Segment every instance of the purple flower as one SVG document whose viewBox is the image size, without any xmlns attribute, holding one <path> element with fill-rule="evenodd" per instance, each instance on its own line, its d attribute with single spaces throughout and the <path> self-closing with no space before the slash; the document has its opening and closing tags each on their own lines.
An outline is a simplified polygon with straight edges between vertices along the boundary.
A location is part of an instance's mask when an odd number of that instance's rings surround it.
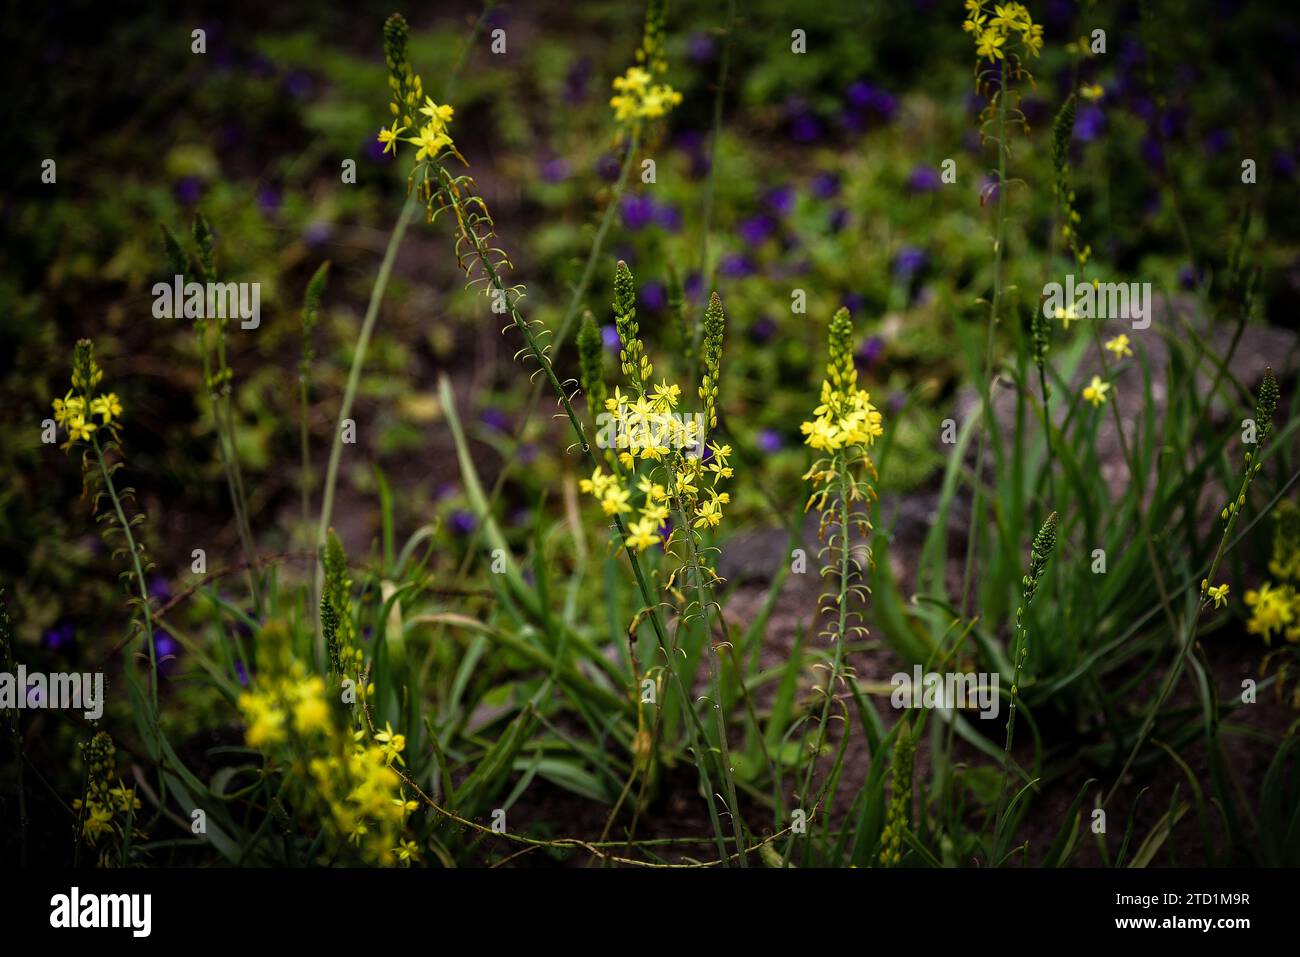
<svg viewBox="0 0 1300 957">
<path fill-rule="evenodd" d="M 173 637 L 165 631 L 157 630 L 153 632 L 153 642 L 158 674 L 166 675 L 173 669 L 181 650 L 179 645 Z"/>
<path fill-rule="evenodd" d="M 278 209 L 281 203 L 281 198 L 279 192 L 272 187 L 265 187 L 258 191 L 256 199 L 257 205 L 264 215 L 271 215 Z"/>
<path fill-rule="evenodd" d="M 675 205 L 656 203 L 654 218 L 657 225 L 669 233 L 678 233 L 682 227 L 682 216 L 680 211 Z"/>
<path fill-rule="evenodd" d="M 528 442 L 520 444 L 516 452 L 516 457 L 522 464 L 528 464 L 532 462 L 536 459 L 538 452 L 537 446 L 533 443 Z"/>
<path fill-rule="evenodd" d="M 363 151 L 364 155 L 369 161 L 383 165 L 385 165 L 393 161 L 393 154 L 384 152 L 384 144 L 380 143 L 377 138 L 372 136 L 367 138 L 363 146 Z"/>
<path fill-rule="evenodd" d="M 586 99 L 588 82 L 592 71 L 592 63 L 588 58 L 584 57 L 577 60 L 570 68 L 566 77 L 564 98 L 566 103 L 570 105 L 578 105 Z"/>
<path fill-rule="evenodd" d="M 794 208 L 795 194 L 794 188 L 786 184 L 768 190 L 764 195 L 763 201 L 769 210 L 778 216 L 785 216 L 790 214 Z"/>
<path fill-rule="evenodd" d="M 850 85 L 845 92 L 845 99 L 850 112 L 871 119 L 875 119 L 888 123 L 893 117 L 897 108 L 897 100 L 891 93 L 865 80 L 859 80 Z"/>
<path fill-rule="evenodd" d="M 1095 141 L 1105 132 L 1106 120 L 1104 111 L 1096 106 L 1084 106 L 1077 111 L 1073 133 L 1076 140 L 1086 143 Z"/>
<path fill-rule="evenodd" d="M 775 233 L 777 225 L 776 221 L 771 215 L 761 214 L 742 221 L 738 227 L 739 236 L 746 245 L 752 247 L 760 246 Z"/>
<path fill-rule="evenodd" d="M 895 278 L 900 281 L 909 281 L 919 272 L 923 269 L 926 263 L 926 255 L 921 249 L 905 245 L 896 255 L 892 265 L 892 272 Z"/>
<path fill-rule="evenodd" d="M 937 168 L 924 164 L 918 164 L 912 171 L 908 180 L 908 188 L 915 193 L 926 193 L 935 191 L 943 184 Z"/>
<path fill-rule="evenodd" d="M 856 364 L 866 369 L 872 368 L 882 356 L 884 348 L 884 340 L 878 336 L 871 336 L 864 341 L 855 356 Z"/>
<path fill-rule="evenodd" d="M 1273 157 L 1273 166 L 1278 175 L 1285 178 L 1292 178 L 1295 174 L 1297 166 L 1295 156 L 1289 152 L 1278 150 Z"/>
<path fill-rule="evenodd" d="M 701 275 L 698 271 L 693 271 L 687 275 L 683 285 L 683 290 L 686 298 L 692 301 L 699 301 L 703 291 L 703 279 Z"/>
<path fill-rule="evenodd" d="M 489 407 L 481 413 L 480 418 L 483 423 L 491 428 L 501 431 L 507 431 L 509 427 L 509 419 L 503 411 L 494 407 Z"/>
<path fill-rule="evenodd" d="M 453 509 L 449 517 L 449 525 L 453 532 L 459 535 L 468 535 L 474 531 L 477 526 L 477 519 L 471 512 L 461 509 Z"/>
<path fill-rule="evenodd" d="M 1140 143 L 1139 154 L 1145 163 L 1157 172 L 1164 172 L 1164 157 L 1161 143 L 1154 136 L 1148 136 Z"/>
<path fill-rule="evenodd" d="M 617 353 L 621 347 L 620 341 L 615 324 L 607 324 L 602 327 L 602 343 L 605 349 L 611 352 Z"/>
<path fill-rule="evenodd" d="M 175 184 L 174 189 L 176 198 L 182 205 L 193 205 L 197 203 L 202 193 L 202 185 L 197 177 L 188 176 L 180 178 Z"/>
<path fill-rule="evenodd" d="M 616 157 L 606 152 L 598 158 L 595 165 L 595 171 L 600 177 L 608 182 L 615 182 L 619 178 L 621 170 L 621 163 Z"/>
<path fill-rule="evenodd" d="M 638 231 L 651 223 L 655 215 L 654 201 L 647 195 L 626 194 L 622 199 L 620 206 L 620 213 L 624 227 L 631 231 Z"/>
<path fill-rule="evenodd" d="M 1194 269 L 1190 264 L 1184 264 L 1180 269 L 1178 275 L 1179 282 L 1181 287 L 1186 290 L 1192 290 L 1201 284 L 1203 277 L 1203 271 L 1199 269 Z"/>
<path fill-rule="evenodd" d="M 249 676 L 247 670 L 242 662 L 236 661 L 234 668 L 235 676 L 241 686 L 247 687 L 249 680 Z"/>
<path fill-rule="evenodd" d="M 820 172 L 813 178 L 811 186 L 812 195 L 821 200 L 827 200 L 836 196 L 840 189 L 840 182 L 838 176 L 829 172 Z"/>
<path fill-rule="evenodd" d="M 1203 141 L 1203 147 L 1206 152 L 1212 155 L 1217 155 L 1227 149 L 1231 143 L 1231 137 L 1228 131 L 1222 128 L 1217 128 L 1207 133 Z"/>
<path fill-rule="evenodd" d="M 168 583 L 165 578 L 159 575 L 153 575 L 148 582 L 148 594 L 150 598 L 155 599 L 160 602 L 166 602 L 171 596 L 171 591 Z"/>
<path fill-rule="evenodd" d="M 766 343 L 777 331 L 777 323 L 768 316 L 764 315 L 756 319 L 750 327 L 749 334 L 751 340 L 758 344 Z"/>
<path fill-rule="evenodd" d="M 652 312 L 659 312 L 666 308 L 667 302 L 667 296 L 666 289 L 663 283 L 657 280 L 653 280 L 643 284 L 639 292 L 638 299 L 645 308 Z"/>
<path fill-rule="evenodd" d="M 775 453 L 781 449 L 783 445 L 782 439 L 778 433 L 771 429 L 762 429 L 758 435 L 757 440 L 757 444 L 760 450 L 766 453 L 771 454 Z"/>
<path fill-rule="evenodd" d="M 302 71 L 294 71 L 285 79 L 285 88 L 290 95 L 297 99 L 306 99 L 311 93 L 313 84 L 309 75 Z"/>
<path fill-rule="evenodd" d="M 842 306 L 850 311 L 850 313 L 858 313 L 863 310 L 865 303 L 864 297 L 858 293 L 849 293 L 844 298 L 842 302 Z"/>
<path fill-rule="evenodd" d="M 688 38 L 687 45 L 687 57 L 693 62 L 700 64 L 707 63 L 713 59 L 716 49 L 716 44 L 713 37 L 705 32 L 697 31 Z"/>
<path fill-rule="evenodd" d="M 842 207 L 838 207 L 832 211 L 829 221 L 829 228 L 832 233 L 838 233 L 847 225 L 849 215 L 848 210 Z"/>
<path fill-rule="evenodd" d="M 541 177 L 544 182 L 552 184 L 562 182 L 570 176 L 570 166 L 565 159 L 558 157 L 552 157 L 541 163 Z"/>
<path fill-rule="evenodd" d="M 742 278 L 752 275 L 755 271 L 755 267 L 752 261 L 743 254 L 729 254 L 722 259 L 719 267 L 721 274 L 729 278 Z"/>
<path fill-rule="evenodd" d="M 304 240 L 310 247 L 319 247 L 328 242 L 333 237 L 334 228 L 332 224 L 322 221 L 315 221 L 308 226 L 303 235 Z"/>
<path fill-rule="evenodd" d="M 75 624 L 66 621 L 58 624 L 46 630 L 42 636 L 41 646 L 52 651 L 58 651 L 72 644 L 75 637 Z"/>
<path fill-rule="evenodd" d="M 790 117 L 789 124 L 789 136 L 795 143 L 812 143 L 820 139 L 822 135 L 822 125 L 815 114 L 805 109 L 801 109 Z"/>
</svg>

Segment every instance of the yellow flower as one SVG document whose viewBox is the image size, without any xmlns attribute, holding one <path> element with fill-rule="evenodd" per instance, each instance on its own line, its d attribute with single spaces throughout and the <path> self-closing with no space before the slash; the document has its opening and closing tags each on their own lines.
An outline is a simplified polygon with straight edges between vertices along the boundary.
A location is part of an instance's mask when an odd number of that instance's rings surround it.
<svg viewBox="0 0 1300 957">
<path fill-rule="evenodd" d="M 380 742 L 386 765 L 390 766 L 395 759 L 398 764 L 405 764 L 400 755 L 405 746 L 405 739 L 404 735 L 393 732 L 390 723 L 386 722 L 385 730 L 375 733 L 375 740 Z"/>
<path fill-rule="evenodd" d="M 1207 588 L 1207 596 L 1214 601 L 1214 606 L 1218 608 L 1226 604 L 1229 585 L 1226 583 L 1220 585 Z"/>
<path fill-rule="evenodd" d="M 692 525 L 697 528 L 702 526 L 715 527 L 719 524 L 722 516 L 721 505 L 717 500 L 709 500 L 700 504 L 696 513 L 698 517 Z"/>
<path fill-rule="evenodd" d="M 110 393 L 106 395 L 93 399 L 90 406 L 92 414 L 100 415 L 105 425 L 109 424 L 114 418 L 119 418 L 122 414 L 122 407 L 115 393 Z"/>
<path fill-rule="evenodd" d="M 420 109 L 420 113 L 430 118 L 431 124 L 441 132 L 447 124 L 451 122 L 455 109 L 449 105 L 438 105 L 430 98 L 426 97 L 425 106 Z"/>
<path fill-rule="evenodd" d="M 1055 317 L 1062 320 L 1064 329 L 1068 331 L 1070 321 L 1076 320 L 1080 317 L 1078 317 L 1075 304 L 1071 303 L 1066 308 L 1057 307 L 1055 311 Z"/>
<path fill-rule="evenodd" d="M 1269 640 L 1274 632 L 1282 632 L 1289 641 L 1300 641 L 1300 624 L 1297 620 L 1300 610 L 1295 590 L 1289 586 L 1276 586 L 1271 583 L 1264 583 L 1259 590 L 1248 590 L 1244 597 L 1246 605 L 1252 609 L 1252 614 L 1247 624 L 1248 633 L 1258 634 Z"/>
<path fill-rule="evenodd" d="M 628 501 L 630 494 L 628 490 L 613 484 L 605 489 L 601 499 L 601 503 L 604 513 L 610 516 L 633 510 Z"/>
<path fill-rule="evenodd" d="M 1005 35 L 1000 34 L 991 27 L 983 31 L 978 40 L 977 47 L 978 55 L 992 59 L 1003 59 L 1004 55 L 1001 48 L 1005 42 Z"/>
<path fill-rule="evenodd" d="M 307 734 L 319 730 L 323 730 L 328 727 L 329 714 L 328 707 L 323 698 L 316 694 L 312 694 L 297 703 L 294 707 L 294 724 L 297 731 L 302 734 Z"/>
<path fill-rule="evenodd" d="M 69 442 L 81 440 L 89 440 L 91 434 L 97 430 L 97 426 L 92 422 L 88 421 L 79 414 L 68 419 L 67 424 L 69 436 Z"/>
<path fill-rule="evenodd" d="M 1106 342 L 1105 348 L 1115 354 L 1116 358 L 1131 357 L 1133 353 L 1130 347 L 1130 342 L 1129 337 L 1125 334 L 1121 333 Z"/>
<path fill-rule="evenodd" d="M 1110 388 L 1109 384 L 1102 381 L 1099 377 L 1094 375 L 1091 380 L 1090 384 L 1084 389 L 1082 395 L 1083 399 L 1091 403 L 1096 407 L 1099 407 L 1106 402 L 1106 394 Z"/>
<path fill-rule="evenodd" d="M 420 130 L 419 136 L 410 138 L 406 140 L 419 148 L 416 157 L 417 162 L 428 158 L 435 159 L 444 147 L 451 145 L 452 141 L 446 133 L 435 128 L 433 124 L 428 124 Z"/>
<path fill-rule="evenodd" d="M 655 522 L 647 517 L 628 526 L 628 536 L 626 542 L 629 547 L 634 547 L 639 551 L 643 551 L 662 540 Z"/>
<path fill-rule="evenodd" d="M 1085 84 L 1080 89 L 1080 96 L 1085 99 L 1090 100 L 1100 100 L 1104 95 L 1104 88 L 1098 84 L 1093 84 L 1089 85 Z"/>
<path fill-rule="evenodd" d="M 398 126 L 398 121 L 394 120 L 391 128 L 381 129 L 378 134 L 378 141 L 384 144 L 383 154 L 391 152 L 396 156 L 396 149 L 400 134 L 408 128 L 404 126 Z"/>
<path fill-rule="evenodd" d="M 418 860 L 420 852 L 418 844 L 412 840 L 402 840 L 397 847 L 393 849 L 401 862 L 406 863 Z"/>
</svg>

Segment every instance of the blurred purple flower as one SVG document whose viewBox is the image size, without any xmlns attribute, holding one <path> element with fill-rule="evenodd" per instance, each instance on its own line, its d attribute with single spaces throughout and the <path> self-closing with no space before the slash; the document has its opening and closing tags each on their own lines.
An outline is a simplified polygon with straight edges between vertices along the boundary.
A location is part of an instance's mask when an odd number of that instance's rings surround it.
<svg viewBox="0 0 1300 957">
<path fill-rule="evenodd" d="M 540 173 L 543 181 L 552 184 L 562 182 L 570 176 L 570 167 L 568 161 L 560 157 L 552 157 L 542 162 Z"/>
<path fill-rule="evenodd" d="M 626 229 L 633 231 L 637 231 L 652 223 L 655 213 L 655 205 L 653 200 L 649 195 L 625 194 L 620 205 L 620 212 L 623 224 Z"/>
<path fill-rule="evenodd" d="M 909 281 L 924 268 L 926 261 L 926 255 L 923 251 L 915 247 L 905 246 L 895 255 L 892 267 L 892 274 L 898 281 Z"/>
<path fill-rule="evenodd" d="M 453 509 L 449 516 L 448 523 L 454 533 L 460 535 L 468 535 L 474 531 L 477 526 L 477 519 L 471 512 L 461 509 Z"/>
<path fill-rule="evenodd" d="M 55 625 L 44 632 L 41 641 L 41 646 L 52 651 L 59 651 L 71 645 L 75 637 L 75 624 L 66 621 Z"/>
<path fill-rule="evenodd" d="M 1106 125 L 1105 112 L 1098 106 L 1083 106 L 1077 111 L 1073 133 L 1076 140 L 1086 143 L 1095 141 L 1104 133 Z"/>
<path fill-rule="evenodd" d="M 1178 277 L 1180 286 L 1185 290 L 1192 290 L 1198 287 L 1202 283 L 1204 275 L 1203 270 L 1199 269 L 1194 269 L 1190 264 L 1185 264 L 1179 269 Z"/>
<path fill-rule="evenodd" d="M 943 184 L 938 170 L 932 166 L 925 164 L 918 164 L 912 171 L 907 182 L 908 188 L 915 193 L 926 193 L 935 191 Z"/>
<path fill-rule="evenodd" d="M 202 185 L 197 177 L 188 176 L 180 178 L 175 184 L 174 189 L 176 198 L 182 205 L 193 205 L 197 203 L 202 193 Z"/>
<path fill-rule="evenodd" d="M 762 429 L 757 436 L 757 444 L 760 450 L 766 453 L 771 454 L 778 452 L 783 446 L 782 440 L 779 434 L 775 431 L 771 429 Z"/>
<path fill-rule="evenodd" d="M 247 670 L 242 662 L 237 661 L 234 666 L 234 670 L 235 676 L 241 686 L 247 686 L 249 682 L 249 676 Z"/>
<path fill-rule="evenodd" d="M 729 278 L 743 278 L 754 274 L 756 270 L 752 261 L 745 254 L 730 254 L 723 257 L 719 267 L 721 274 Z"/>
<path fill-rule="evenodd" d="M 652 280 L 643 284 L 638 295 L 639 302 L 647 309 L 652 312 L 659 312 L 666 308 L 667 302 L 667 295 L 664 283 L 657 280 Z"/>
<path fill-rule="evenodd" d="M 607 324 L 602 327 L 602 344 L 607 351 L 617 353 L 621 348 L 619 338 L 615 324 Z"/>
<path fill-rule="evenodd" d="M 776 221 L 771 215 L 761 214 L 742 221 L 738 227 L 739 236 L 747 246 L 754 247 L 760 246 L 775 233 L 777 225 Z"/>
<path fill-rule="evenodd" d="M 844 298 L 841 305 L 855 315 L 863 310 L 865 303 L 864 297 L 858 293 L 849 293 Z"/>
<path fill-rule="evenodd" d="M 768 316 L 764 315 L 757 318 L 750 327 L 749 336 L 754 343 L 761 344 L 770 340 L 777 330 L 777 323 Z"/>
<path fill-rule="evenodd" d="M 595 171 L 600 177 L 608 182 L 615 182 L 619 177 L 621 170 L 621 164 L 618 158 L 611 154 L 605 153 L 598 158 L 595 165 Z"/>
<path fill-rule="evenodd" d="M 1273 166 L 1275 171 L 1281 176 L 1285 178 L 1291 178 L 1295 175 L 1297 166 L 1294 154 L 1286 151 L 1278 150 L 1273 157 Z"/>
<path fill-rule="evenodd" d="M 305 99 L 310 96 L 313 86 L 311 78 L 308 74 L 302 71 L 294 71 L 288 75 L 285 81 L 285 90 L 293 97 L 297 99 Z"/>
<path fill-rule="evenodd" d="M 491 428 L 501 431 L 507 431 L 509 427 L 509 417 L 501 410 L 494 407 L 488 407 L 481 413 L 480 418 L 483 423 Z"/>
<path fill-rule="evenodd" d="M 715 55 L 716 45 L 714 38 L 708 33 L 700 31 L 691 34 L 687 42 L 687 56 L 693 63 L 702 64 L 711 61 Z"/>
<path fill-rule="evenodd" d="M 147 592 L 149 597 L 160 602 L 166 602 L 171 596 L 172 592 L 167 581 L 163 576 L 158 575 L 154 575 L 149 578 Z"/>
<path fill-rule="evenodd" d="M 866 369 L 872 368 L 883 355 L 884 347 L 884 340 L 878 336 L 871 336 L 866 339 L 858 350 L 855 357 L 856 364 Z"/>
<path fill-rule="evenodd" d="M 566 76 L 564 98 L 566 103 L 570 105 L 578 105 L 586 99 L 588 82 L 592 72 L 592 65 L 589 58 L 581 57 L 572 64 Z"/>
<path fill-rule="evenodd" d="M 153 642 L 158 674 L 167 675 L 172 671 L 177 662 L 181 649 L 178 643 L 171 635 L 164 631 L 156 630 L 153 634 Z"/>
<path fill-rule="evenodd" d="M 676 233 L 680 231 L 683 223 L 681 212 L 675 205 L 663 203 L 655 203 L 655 223 L 667 232 Z"/>
<path fill-rule="evenodd" d="M 849 211 L 841 206 L 832 211 L 829 221 L 829 227 L 832 233 L 838 233 L 848 224 Z"/>
<path fill-rule="evenodd" d="M 1208 132 L 1203 141 L 1203 148 L 1209 155 L 1217 155 L 1227 149 L 1231 144 L 1231 137 L 1228 131 L 1222 128 L 1217 128 Z"/>
<path fill-rule="evenodd" d="M 795 199 L 795 191 L 793 187 L 788 185 L 781 185 L 770 189 L 763 195 L 763 203 L 771 211 L 778 216 L 787 216 L 793 211 Z"/>
<path fill-rule="evenodd" d="M 319 247 L 330 241 L 334 232 L 333 224 L 317 220 L 308 225 L 303 235 L 304 240 L 310 247 Z"/>
<path fill-rule="evenodd" d="M 274 213 L 281 205 L 281 198 L 279 192 L 273 187 L 264 187 L 258 191 L 256 201 L 259 208 L 264 215 L 269 215 Z"/>
<path fill-rule="evenodd" d="M 821 200 L 827 200 L 836 196 L 840 189 L 840 182 L 838 176 L 829 172 L 819 172 L 813 179 L 811 185 L 811 192 L 814 197 Z"/>
</svg>

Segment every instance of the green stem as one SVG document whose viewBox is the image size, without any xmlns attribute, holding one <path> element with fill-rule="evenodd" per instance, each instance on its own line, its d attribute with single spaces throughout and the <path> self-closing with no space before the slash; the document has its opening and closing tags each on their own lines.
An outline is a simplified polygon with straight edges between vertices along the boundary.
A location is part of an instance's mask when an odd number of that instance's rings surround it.
<svg viewBox="0 0 1300 957">
<path fill-rule="evenodd" d="M 980 440 L 977 453 L 972 502 L 968 526 L 967 544 L 963 576 L 961 608 L 963 616 L 969 613 L 969 599 L 974 557 L 979 527 L 978 519 L 981 505 L 983 466 L 987 442 L 987 421 L 991 408 L 991 380 L 996 326 L 999 320 L 1003 285 L 1003 267 L 1006 223 L 1006 168 L 1007 66 L 1004 58 L 1000 63 L 1000 77 L 998 93 L 998 200 L 995 242 L 994 285 L 989 314 L 980 416 Z"/>
</svg>

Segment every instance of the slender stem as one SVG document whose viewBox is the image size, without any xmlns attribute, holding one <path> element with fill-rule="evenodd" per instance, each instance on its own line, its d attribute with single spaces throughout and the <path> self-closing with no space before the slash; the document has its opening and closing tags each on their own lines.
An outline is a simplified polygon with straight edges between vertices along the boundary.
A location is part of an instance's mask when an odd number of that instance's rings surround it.
<svg viewBox="0 0 1300 957">
<path fill-rule="evenodd" d="M 93 433 L 90 438 L 102 479 L 111 499 L 118 522 L 127 544 L 141 601 L 141 610 L 149 652 L 152 713 L 151 717 L 156 747 L 161 745 L 157 674 L 157 660 L 149 595 L 138 548 L 106 464 L 98 439 Z"/>
<path fill-rule="evenodd" d="M 719 136 L 722 123 L 723 104 L 729 67 L 732 35 L 736 9 L 735 0 L 728 0 L 728 7 L 725 34 L 713 107 L 713 114 L 710 138 L 709 172 L 706 178 L 701 231 L 699 269 L 704 289 L 711 288 L 708 252 L 714 202 L 714 192 L 718 155 Z M 703 324 L 697 321 L 693 325 L 693 334 L 690 359 L 691 365 L 689 382 L 699 379 L 698 368 Z"/>
<path fill-rule="evenodd" d="M 1007 203 L 1006 170 L 1007 66 L 1004 58 L 1000 63 L 997 116 L 998 120 L 998 199 L 995 241 L 994 286 L 990 305 L 980 415 L 980 439 L 977 454 L 972 502 L 968 526 L 967 545 L 963 576 L 961 607 L 962 615 L 968 615 L 974 556 L 979 529 L 978 518 L 981 504 L 983 467 L 987 441 L 987 422 L 991 409 L 991 380 L 996 326 L 999 321 L 1003 286 L 1003 269 Z"/>
<path fill-rule="evenodd" d="M 840 480 L 839 495 L 839 582 L 837 598 L 838 612 L 837 632 L 832 660 L 832 668 L 827 680 L 817 738 L 800 793 L 800 801 L 806 804 L 816 766 L 827 739 L 831 707 L 834 701 L 835 685 L 842 671 L 848 616 L 849 569 L 851 558 L 849 503 L 850 498 L 847 453 L 841 452 L 836 457 L 833 466 Z M 829 784 L 829 777 L 813 805 L 819 805 Z M 792 841 L 786 851 L 784 861 L 787 865 L 793 845 Z"/>
</svg>

